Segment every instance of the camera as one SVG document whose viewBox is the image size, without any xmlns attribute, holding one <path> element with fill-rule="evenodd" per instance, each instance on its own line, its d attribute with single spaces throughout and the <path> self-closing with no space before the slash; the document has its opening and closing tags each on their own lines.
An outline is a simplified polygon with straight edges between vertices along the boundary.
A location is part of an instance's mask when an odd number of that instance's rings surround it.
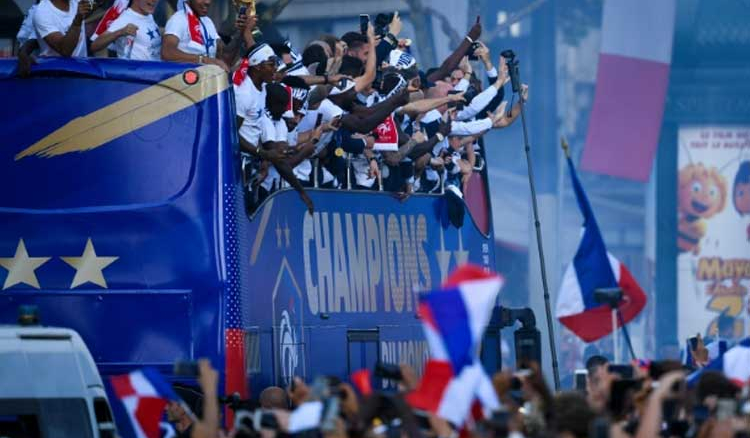
<svg viewBox="0 0 750 438">
<path fill-rule="evenodd" d="M 370 16 L 367 14 L 360 14 L 359 19 L 360 29 L 360 33 L 363 35 L 367 35 L 367 31 L 370 21 Z"/>
<path fill-rule="evenodd" d="M 602 288 L 594 290 L 594 297 L 596 302 L 600 304 L 604 304 L 608 305 L 613 309 L 618 307 L 619 303 L 622 299 L 623 294 L 622 289 L 618 288 Z"/>
<path fill-rule="evenodd" d="M 475 53 L 476 50 L 481 47 L 481 44 L 477 41 L 476 41 L 471 44 L 470 48 L 467 53 L 468 59 L 471 61 L 476 61 L 479 59 L 477 55 Z"/>
<path fill-rule="evenodd" d="M 505 60 L 508 68 L 508 72 L 511 80 L 512 88 L 513 92 L 518 93 L 521 91 L 521 87 L 519 67 L 519 62 L 516 58 L 515 54 L 512 50 L 508 49 L 501 52 L 501 54 Z"/>
<path fill-rule="evenodd" d="M 374 372 L 374 376 L 395 381 L 401 381 L 403 378 L 400 367 L 395 364 L 386 363 L 378 361 L 375 366 Z"/>
</svg>

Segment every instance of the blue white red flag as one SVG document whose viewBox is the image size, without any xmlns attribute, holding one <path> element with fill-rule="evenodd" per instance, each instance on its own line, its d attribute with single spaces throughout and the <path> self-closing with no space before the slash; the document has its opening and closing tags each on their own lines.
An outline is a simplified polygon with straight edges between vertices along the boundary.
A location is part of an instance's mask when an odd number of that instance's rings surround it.
<svg viewBox="0 0 750 438">
<path fill-rule="evenodd" d="M 115 0 L 112 6 L 107 9 L 96 27 L 94 32 L 91 37 L 92 42 L 102 34 L 108 31 L 109 26 L 117 19 L 128 6 L 129 2 L 128 0 Z"/>
<path fill-rule="evenodd" d="M 448 278 L 443 289 L 425 294 L 420 297 L 419 311 L 431 355 L 419 387 L 406 398 L 412 406 L 431 412 L 457 425 L 462 425 L 469 415 L 473 402 L 478 399 L 488 412 L 499 408 L 499 402 L 490 382 L 478 358 L 479 346 L 498 294 L 504 281 L 501 276 L 485 272 L 481 267 L 466 265 L 459 268 Z"/>
<path fill-rule="evenodd" d="M 162 434 L 161 420 L 164 415 L 167 403 L 180 400 L 169 384 L 155 368 L 144 368 L 124 375 L 118 375 L 110 377 L 106 385 L 108 395 L 117 427 L 120 434 L 123 438 L 159 438 Z"/>
<path fill-rule="evenodd" d="M 618 321 L 618 327 L 634 319 L 646 304 L 646 295 L 626 267 L 612 255 L 608 253 L 590 205 L 578 178 L 572 162 L 568 157 L 568 162 L 573 187 L 579 207 L 584 219 L 582 236 L 573 261 L 567 268 L 561 283 L 556 308 L 556 315 L 562 324 L 586 342 L 591 342 L 601 338 L 612 332 L 611 311 L 608 306 L 597 303 L 594 297 L 594 290 L 602 288 L 621 288 L 623 292 L 623 300 L 619 306 L 622 316 L 622 321 Z"/>
<path fill-rule="evenodd" d="M 690 386 L 694 385 L 700 378 L 703 373 L 708 370 L 720 371 L 735 384 L 741 388 L 750 383 L 750 338 L 746 338 L 735 346 L 711 361 L 707 366 L 687 377 L 687 381 Z"/>
</svg>

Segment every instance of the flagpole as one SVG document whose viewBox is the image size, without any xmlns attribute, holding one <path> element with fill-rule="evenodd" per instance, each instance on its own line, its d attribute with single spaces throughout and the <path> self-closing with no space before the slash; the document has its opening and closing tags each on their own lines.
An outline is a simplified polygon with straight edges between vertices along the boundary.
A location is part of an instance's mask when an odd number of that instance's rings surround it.
<svg viewBox="0 0 750 438">
<path fill-rule="evenodd" d="M 531 145 L 530 147 L 525 114 L 525 104 L 523 96 L 521 92 L 521 83 L 518 63 L 512 51 L 508 50 L 502 53 L 505 57 L 512 86 L 512 91 L 518 94 L 524 140 L 524 146 L 526 157 L 529 183 L 532 201 L 532 205 L 538 252 L 543 290 L 543 295 L 545 307 L 554 381 L 556 391 L 560 389 L 560 382 L 558 364 L 556 352 L 554 330 L 550 302 L 549 288 L 547 278 L 545 261 L 543 251 L 541 228 L 541 224 L 538 211 L 537 200 L 531 156 Z"/>
</svg>

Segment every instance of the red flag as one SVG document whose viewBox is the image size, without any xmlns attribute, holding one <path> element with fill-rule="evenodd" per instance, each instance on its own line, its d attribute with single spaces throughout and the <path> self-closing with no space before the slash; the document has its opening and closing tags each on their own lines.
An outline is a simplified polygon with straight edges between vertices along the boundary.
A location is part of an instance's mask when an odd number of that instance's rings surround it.
<svg viewBox="0 0 750 438">
<path fill-rule="evenodd" d="M 249 61 L 247 57 L 242 59 L 241 63 L 238 68 L 234 72 L 232 78 L 233 84 L 237 86 L 241 85 L 247 76 L 247 71 L 249 67 Z"/>
<path fill-rule="evenodd" d="M 128 6 L 128 0 L 115 0 L 114 4 L 109 8 L 107 10 L 99 22 L 91 38 L 95 40 L 95 39 L 102 34 L 107 31 L 112 22 L 118 18 L 121 14 Z"/>
<path fill-rule="evenodd" d="M 188 27 L 191 39 L 191 41 L 198 43 L 201 45 L 206 45 L 202 33 L 201 28 L 201 24 L 199 19 L 185 3 L 185 9 L 187 17 L 188 23 Z"/>
<path fill-rule="evenodd" d="M 368 396 L 372 393 L 372 389 L 370 373 L 369 369 L 362 369 L 351 374 L 351 381 L 363 396 Z"/>
</svg>

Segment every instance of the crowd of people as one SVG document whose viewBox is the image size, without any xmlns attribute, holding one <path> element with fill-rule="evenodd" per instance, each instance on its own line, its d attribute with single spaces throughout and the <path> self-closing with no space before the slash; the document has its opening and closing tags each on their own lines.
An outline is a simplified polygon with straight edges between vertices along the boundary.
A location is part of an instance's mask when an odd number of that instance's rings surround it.
<svg viewBox="0 0 750 438">
<path fill-rule="evenodd" d="M 473 173 L 483 167 L 480 137 L 489 130 L 507 127 L 520 113 L 519 103 L 507 105 L 503 86 L 510 80 L 504 58 L 494 65 L 488 48 L 480 40 L 482 29 L 478 19 L 458 46 L 437 68 L 418 65 L 412 53 L 411 41 L 399 37 L 403 25 L 398 14 L 379 14 L 373 22 L 361 19 L 361 27 L 341 36 L 322 35 L 297 52 L 288 41 L 264 42 L 256 30 L 257 18 L 240 9 L 232 35 L 220 35 L 208 14 L 211 0 L 185 0 L 161 30 L 152 16 L 157 0 L 130 0 L 129 7 L 121 13 L 106 12 L 98 26 L 87 25 L 85 20 L 97 3 L 73 0 L 42 0 L 31 9 L 19 35 L 19 75 L 28 74 L 36 56 L 86 57 L 99 52 L 130 60 L 212 64 L 226 71 L 233 81 L 238 131 L 243 155 L 243 171 L 249 209 L 254 209 L 272 192 L 287 185 L 296 189 L 311 212 L 314 207 L 305 187 L 390 191 L 403 199 L 416 192 L 448 192 L 460 200 Z M 483 87 L 483 76 L 474 72 L 474 62 L 485 71 L 489 86 Z M 527 99 L 528 88 L 524 85 L 517 99 Z"/>
<path fill-rule="evenodd" d="M 452 424 L 436 415 L 410 406 L 409 393 L 416 390 L 420 382 L 412 368 L 400 364 L 396 378 L 399 389 L 392 391 L 370 392 L 360 386 L 355 387 L 334 377 L 319 377 L 309 384 L 297 377 L 288 388 L 270 387 L 260 390 L 252 401 L 235 398 L 198 397 L 190 399 L 195 409 L 204 409 L 213 426 L 206 427 L 206 420 L 191 420 L 187 410 L 173 402 L 168 409 L 169 419 L 183 437 L 272 437 L 295 436 L 336 438 L 357 437 L 482 437 L 491 438 L 510 437 L 619 438 L 690 437 L 741 438 L 750 436 L 750 402 L 747 391 L 719 371 L 706 370 L 689 384 L 688 374 L 696 370 L 673 360 L 629 365 L 611 365 L 604 356 L 592 356 L 586 360 L 586 378 L 577 389 L 555 393 L 546 383 L 537 365 L 533 363 L 527 368 L 496 373 L 492 378 L 492 385 L 501 403 L 501 408 L 490 415 L 475 414 L 463 424 Z M 223 401 L 233 414 L 234 422 L 228 431 L 219 428 L 216 418 Z M 216 374 L 205 361 L 202 369 L 210 378 L 200 377 L 201 385 L 216 385 Z M 320 410 L 311 417 L 308 412 L 317 404 Z M 215 390 L 207 388 L 207 394 L 215 394 Z"/>
</svg>

